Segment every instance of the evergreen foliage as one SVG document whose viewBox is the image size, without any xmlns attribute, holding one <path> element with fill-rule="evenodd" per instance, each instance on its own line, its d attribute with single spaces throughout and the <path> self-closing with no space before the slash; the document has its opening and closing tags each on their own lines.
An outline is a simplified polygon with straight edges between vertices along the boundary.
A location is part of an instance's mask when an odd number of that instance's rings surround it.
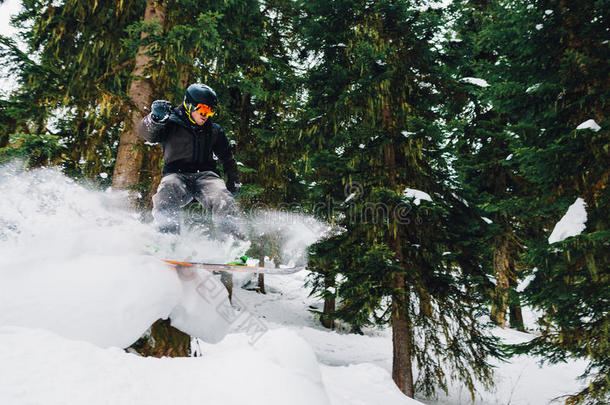
<svg viewBox="0 0 610 405">
<path fill-rule="evenodd" d="M 512 133 L 506 128 L 512 117 L 494 107 L 491 99 L 493 92 L 503 80 L 501 76 L 490 73 L 489 67 L 499 63 L 500 57 L 487 49 L 487 41 L 484 37 L 492 8 L 491 2 L 464 1 L 454 3 L 451 7 L 455 39 L 449 41 L 447 63 L 454 71 L 456 80 L 451 89 L 451 98 L 447 104 L 450 116 L 448 123 L 453 130 L 452 142 L 455 160 L 453 164 L 457 178 L 466 199 L 481 212 L 470 226 L 479 230 L 479 237 L 471 248 L 478 250 L 479 262 L 493 278 L 495 286 L 485 281 L 481 287 L 488 291 L 491 307 L 492 322 L 505 327 L 507 309 L 511 308 L 511 326 L 523 330 L 523 322 L 520 312 L 520 299 L 516 289 L 523 264 L 518 257 L 523 248 L 523 239 L 519 236 L 529 231 L 527 223 L 520 222 L 520 213 L 528 209 L 519 198 L 530 185 L 519 172 L 517 161 L 513 159 L 515 144 Z M 493 82 L 492 86 L 488 87 L 487 81 Z"/>
<path fill-rule="evenodd" d="M 608 168 L 609 154 L 607 110 L 609 69 L 606 37 L 609 2 L 589 1 L 576 4 L 564 1 L 549 1 L 532 3 L 527 1 L 493 2 L 483 23 L 479 40 L 484 53 L 494 56 L 493 64 L 481 59 L 479 72 L 490 82 L 487 101 L 493 108 L 494 114 L 502 117 L 502 132 L 506 134 L 510 147 L 514 177 L 522 178 L 526 187 L 512 186 L 510 200 L 517 202 L 518 209 L 512 212 L 518 223 L 527 224 L 530 231 L 519 232 L 527 247 L 524 258 L 533 270 L 534 279 L 525 291 L 528 303 L 543 310 L 545 328 L 540 337 L 518 347 L 516 351 L 540 354 L 543 360 L 557 362 L 570 357 L 584 357 L 591 362 L 583 377 L 588 384 L 583 391 L 569 398 L 570 403 L 606 403 L 610 391 L 608 329 L 609 315 L 608 230 Z M 578 196 L 584 198 L 587 206 L 586 230 L 581 235 L 550 245 L 547 239 L 553 227 Z M 578 125 L 591 118 L 601 125 L 602 130 L 577 130 Z"/>
<path fill-rule="evenodd" d="M 469 214 L 466 206 L 454 197 L 447 166 L 439 107 L 448 78 L 440 62 L 442 58 L 433 41 L 435 32 L 443 21 L 438 10 L 414 8 L 418 4 L 400 1 L 366 2 L 348 1 L 329 4 L 311 3 L 303 4 L 307 56 L 318 61 L 310 70 L 308 84 L 310 104 L 307 109 L 313 123 L 307 143 L 311 146 L 310 163 L 318 194 L 342 210 L 334 217 L 345 232 L 312 248 L 312 267 L 323 270 L 314 284 L 323 294 L 329 294 L 324 279 L 342 277 L 336 289 L 341 305 L 334 315 L 351 323 L 357 330 L 371 323 L 405 325 L 405 334 L 394 339 L 395 353 L 408 345 L 407 356 L 394 358 L 394 380 L 411 397 L 414 389 L 431 396 L 437 388 L 445 389 L 449 378 L 459 379 L 474 395 L 475 380 L 490 384 L 491 369 L 486 359 L 490 355 L 500 356 L 491 338 L 486 335 L 480 296 L 473 286 L 475 277 L 481 278 L 480 268 L 459 265 L 469 261 L 460 241 L 460 230 L 450 225 L 454 218 Z M 434 201 L 417 201 L 404 193 L 407 187 L 425 190 Z M 413 361 L 419 372 L 415 388 L 409 365 L 403 377 L 400 363 Z M 441 366 L 441 357 L 452 366 L 451 370 Z"/>
</svg>

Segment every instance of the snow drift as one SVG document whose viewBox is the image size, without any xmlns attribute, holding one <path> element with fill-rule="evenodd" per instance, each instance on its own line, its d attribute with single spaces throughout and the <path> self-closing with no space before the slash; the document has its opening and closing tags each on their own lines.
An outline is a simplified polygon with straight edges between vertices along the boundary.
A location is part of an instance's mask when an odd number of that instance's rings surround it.
<svg viewBox="0 0 610 405">
<path fill-rule="evenodd" d="M 177 404 L 200 403 L 231 405 L 252 404 L 269 405 L 292 404 L 298 405 L 329 404 L 315 356 L 307 344 L 293 332 L 286 330 L 273 330 L 264 335 L 256 345 L 240 344 L 219 353 L 212 353 L 203 357 L 181 358 L 144 358 L 128 354 L 117 348 L 103 349 L 86 342 L 71 341 L 47 331 L 10 327 L 0 327 L 0 403 L 89 404 Z"/>
</svg>

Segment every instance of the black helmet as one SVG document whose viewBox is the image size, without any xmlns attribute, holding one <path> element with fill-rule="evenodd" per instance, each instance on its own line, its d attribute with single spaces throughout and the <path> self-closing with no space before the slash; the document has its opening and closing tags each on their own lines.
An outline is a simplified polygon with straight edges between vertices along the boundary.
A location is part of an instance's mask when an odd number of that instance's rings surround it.
<svg viewBox="0 0 610 405">
<path fill-rule="evenodd" d="M 218 101 L 217 96 L 213 89 L 206 85 L 199 83 L 195 83 L 188 87 L 185 93 L 184 103 L 187 111 L 191 111 L 191 109 L 199 104 L 205 104 L 213 109 L 217 108 Z"/>
</svg>

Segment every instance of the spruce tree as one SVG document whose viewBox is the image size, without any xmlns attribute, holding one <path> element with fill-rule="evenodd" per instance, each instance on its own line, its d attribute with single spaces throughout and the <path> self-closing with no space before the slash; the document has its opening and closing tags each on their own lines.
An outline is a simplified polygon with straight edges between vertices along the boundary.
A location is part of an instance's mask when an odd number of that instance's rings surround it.
<svg viewBox="0 0 610 405">
<path fill-rule="evenodd" d="M 468 263 L 459 233 L 452 228 L 451 220 L 458 212 L 467 216 L 466 206 L 454 197 L 446 164 L 445 135 L 441 129 L 442 95 L 447 79 L 437 44 L 433 43 L 434 34 L 443 21 L 439 10 L 417 8 L 418 2 L 394 1 L 369 2 L 344 1 L 303 4 L 304 55 L 316 61 L 308 76 L 310 166 L 313 172 L 309 180 L 315 182 L 318 195 L 336 202 L 333 208 L 342 209 L 334 217 L 345 232 L 313 247 L 312 263 L 316 269 L 329 265 L 322 275 L 326 279 L 340 274 L 344 277 L 337 287 L 337 295 L 341 303 L 335 315 L 359 328 L 374 322 L 391 325 L 393 332 L 393 378 L 400 389 L 412 398 L 417 390 L 431 396 L 437 388 L 445 389 L 448 376 L 461 380 L 472 393 L 476 379 L 490 384 L 491 370 L 486 360 L 488 355 L 497 353 L 479 318 L 484 307 L 473 281 L 480 269 L 459 267 L 459 262 Z M 424 190 L 432 201 L 416 190 L 405 193 L 406 188 Z M 419 369 L 417 385 L 414 380 L 413 366 Z M 447 374 L 444 361 L 453 366 Z M 314 285 L 326 285 L 321 278 Z"/>
<path fill-rule="evenodd" d="M 453 165 L 465 198 L 481 212 L 472 227 L 480 228 L 480 238 L 473 244 L 479 252 L 481 265 L 488 270 L 494 281 L 491 287 L 486 281 L 481 287 L 489 291 L 492 321 L 503 328 L 507 323 L 506 315 L 510 313 L 510 326 L 520 330 L 524 329 L 519 296 L 516 289 L 522 264 L 518 256 L 523 249 L 522 233 L 527 225 L 518 221 L 519 213 L 526 209 L 518 198 L 530 186 L 517 169 L 518 163 L 513 159 L 515 145 L 512 134 L 507 127 L 511 117 L 492 108 L 491 91 L 503 80 L 502 73 L 491 69 L 499 60 L 498 55 L 487 48 L 484 31 L 489 23 L 492 1 L 462 1 L 452 4 L 453 23 L 449 37 L 456 37 L 447 44 L 448 53 L 447 61 L 455 73 L 455 82 L 451 89 L 448 105 L 454 129 L 453 145 L 456 160 Z"/>
<path fill-rule="evenodd" d="M 510 118 L 506 129 L 512 133 L 519 173 L 531 184 L 521 197 L 528 210 L 520 215 L 520 221 L 538 227 L 538 232 L 525 233 L 526 257 L 534 277 L 525 291 L 529 303 L 545 313 L 541 335 L 528 343 L 518 346 L 517 351 L 539 354 L 547 361 L 559 362 L 571 357 L 582 357 L 590 362 L 583 376 L 588 385 L 580 392 L 568 398 L 569 403 L 607 403 L 610 393 L 608 327 L 610 320 L 608 312 L 609 297 L 608 250 L 608 176 L 609 146 L 607 111 L 609 69 L 608 65 L 607 20 L 610 11 L 608 2 L 590 1 L 575 3 L 564 1 L 518 2 L 497 2 L 491 10 L 481 41 L 489 51 L 497 55 L 499 63 L 489 66 L 490 72 L 500 79 L 491 86 L 493 110 Z M 552 244 L 548 239 L 556 223 L 579 196 L 586 202 L 587 219 L 584 233 Z M 585 122 L 597 124 L 584 125 L 593 129 L 577 129 Z"/>
</svg>

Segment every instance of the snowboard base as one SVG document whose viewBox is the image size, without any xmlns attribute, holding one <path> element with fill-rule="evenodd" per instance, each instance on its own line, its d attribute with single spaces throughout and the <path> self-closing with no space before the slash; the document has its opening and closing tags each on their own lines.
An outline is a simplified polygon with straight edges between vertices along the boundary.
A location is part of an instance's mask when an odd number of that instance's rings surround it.
<svg viewBox="0 0 610 405">
<path fill-rule="evenodd" d="M 304 266 L 285 268 L 267 268 L 265 267 L 229 264 L 205 263 L 201 262 L 191 262 L 166 259 L 161 260 L 175 268 L 189 268 L 198 270 L 219 271 L 241 273 L 281 274 L 279 275 L 292 274 L 304 269 Z"/>
</svg>

